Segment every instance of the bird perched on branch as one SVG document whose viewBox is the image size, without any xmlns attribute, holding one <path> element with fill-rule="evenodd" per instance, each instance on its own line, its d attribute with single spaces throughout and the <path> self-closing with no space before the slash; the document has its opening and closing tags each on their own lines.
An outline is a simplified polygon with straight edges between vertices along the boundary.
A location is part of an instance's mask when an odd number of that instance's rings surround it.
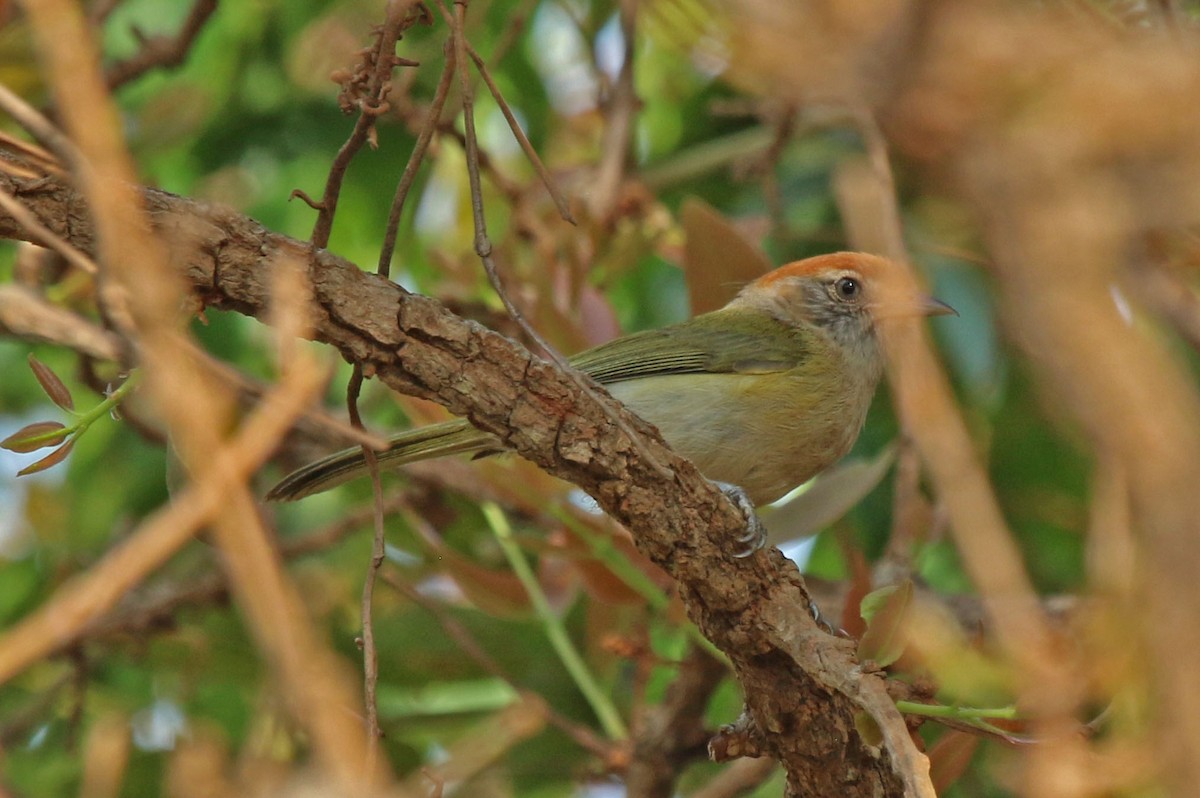
<svg viewBox="0 0 1200 798">
<path fill-rule="evenodd" d="M 735 488 L 754 505 L 770 503 L 838 461 L 851 447 L 859 434 L 884 366 L 877 325 L 886 319 L 955 313 L 944 302 L 911 293 L 896 265 L 874 255 L 846 252 L 814 257 L 782 266 L 749 283 L 723 308 L 665 328 L 631 334 L 573 356 L 569 362 L 604 386 L 616 398 L 657 427 L 673 450 L 692 461 L 708 479 Z M 489 454 L 505 450 L 500 440 L 461 419 L 401 432 L 391 438 L 391 448 L 376 455 L 380 466 L 389 468 L 452 454 Z M 294 500 L 331 488 L 368 471 L 361 448 L 350 448 L 292 472 L 268 493 L 270 500 Z"/>
</svg>

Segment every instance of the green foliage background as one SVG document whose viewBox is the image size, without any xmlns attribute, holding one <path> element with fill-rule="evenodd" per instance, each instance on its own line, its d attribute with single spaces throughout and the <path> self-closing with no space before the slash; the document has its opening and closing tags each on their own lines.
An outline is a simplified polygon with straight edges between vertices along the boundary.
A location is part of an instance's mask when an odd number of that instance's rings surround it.
<svg viewBox="0 0 1200 798">
<path fill-rule="evenodd" d="M 151 74 L 118 92 L 129 140 L 146 184 L 235 206 L 280 233 L 307 238 L 315 215 L 292 191 L 318 196 L 332 158 L 354 123 L 339 111 L 328 74 L 366 43 L 380 4 L 363 0 L 222 3 L 181 68 Z M 80 791 L 81 741 L 96 719 L 114 714 L 127 718 L 135 740 L 122 795 L 161 794 L 170 751 L 179 735 L 212 735 L 231 750 L 286 762 L 301 752 L 236 611 L 220 601 L 181 609 L 168 627 L 91 640 L 73 655 L 49 660 L 0 689 L 2 783 L 19 795 L 72 795 Z M 840 248 L 845 241 L 830 183 L 837 162 L 860 148 L 854 134 L 836 128 L 804 132 L 789 143 L 771 172 L 781 199 L 775 209 L 765 200 L 762 174 L 744 167 L 753 154 L 738 151 L 763 125 L 753 116 L 713 112 L 738 96 L 651 32 L 637 43 L 636 167 L 653 187 L 653 198 L 598 249 L 590 279 L 625 331 L 661 325 L 687 314 L 685 277 L 678 267 L 679 206 L 686 197 L 700 197 L 734 220 L 778 223 L 760 242 L 775 263 Z M 1070 591 L 1080 580 L 1088 462 L 1065 430 L 1045 417 L 1025 368 L 995 331 L 988 279 L 941 244 L 969 251 L 974 241 L 953 210 L 925 197 L 903 204 L 909 242 L 935 293 L 958 308 L 961 318 L 937 324 L 936 334 L 973 432 L 1040 590 Z M 153 508 L 169 500 L 165 447 L 126 424 L 105 419 L 84 437 L 65 466 L 21 481 L 13 473 L 32 459 L 0 455 L 0 627 L 16 621 L 113 546 Z M 386 589 L 379 594 L 376 625 L 381 665 L 380 700 L 388 759 L 402 773 L 417 769 L 514 696 L 510 688 L 468 660 L 429 613 Z M 519 4 L 531 14 L 526 30 L 493 70 L 535 145 L 571 191 L 570 170 L 597 157 L 603 121 L 595 108 L 572 114 L 558 92 L 568 72 L 600 83 L 589 50 L 611 55 L 619 40 L 613 4 L 590 2 Z M 499 308 L 471 254 L 470 219 L 461 153 L 443 136 L 435 166 L 425 165 L 402 226 L 393 275 L 408 288 L 455 300 L 482 317 Z M 424 588 L 448 592 L 452 613 L 521 684 L 577 723 L 595 725 L 590 711 L 530 615 L 497 615 L 462 600 L 402 518 L 389 522 L 392 563 Z M 353 161 L 342 196 L 330 248 L 369 269 L 374 266 L 394 184 L 414 142 L 414 132 L 387 114 L 378 122 L 378 147 Z M 567 624 L 620 707 L 633 704 L 631 664 L 603 650 L 593 630 L 646 628 L 661 662 L 648 681 L 648 703 L 662 692 L 687 641 L 676 622 L 629 607 L 607 607 L 585 591 L 562 592 Z M 368 523 L 336 545 L 292 565 L 317 617 L 343 657 L 355 663 L 359 593 L 370 546 Z M 566 796 L 605 782 L 594 761 L 557 730 L 550 728 L 519 744 L 471 795 Z M 57 348 L 0 338 L 0 437 L 33 420 L 63 416 L 43 396 L 24 362 L 31 352 L 59 372 L 83 407 L 100 400 L 80 380 L 75 355 Z M 838 534 L 873 558 L 883 551 L 891 521 L 891 483 L 887 479 L 816 545 L 807 569 L 830 579 L 848 575 Z M 194 329 L 211 352 L 255 376 L 270 377 L 269 355 L 257 321 L 212 311 Z M 137 51 L 133 29 L 174 31 L 187 11 L 185 4 L 132 0 L 121 4 L 102 30 L 108 59 Z M 441 533 L 448 545 L 477 563 L 500 570 L 505 566 L 472 499 L 449 493 Z M 273 512 L 286 539 L 321 527 L 364 505 L 368 487 L 357 485 Z M 0 76 L 34 100 L 44 100 L 19 17 L 7 23 L 0 41 Z M 399 52 L 422 62 L 408 95 L 426 102 L 437 82 L 444 25 L 409 32 Z M 527 182 L 530 172 L 490 99 L 481 93 L 478 105 L 485 147 L 512 178 Z M 948 541 L 932 540 L 918 553 L 919 575 L 940 590 L 970 591 Z M 510 36 L 512 3 L 472 6 L 472 42 L 486 56 Z M 199 540 L 157 577 L 164 590 L 218 569 L 213 549 Z M 883 390 L 855 454 L 874 455 L 896 435 L 896 425 Z M 378 428 L 403 423 L 386 392 L 371 385 L 362 402 Z M 709 712 L 714 724 L 734 719 L 740 705 L 733 685 L 725 685 Z M 497 241 L 515 236 L 506 205 L 493 191 L 489 222 Z M 995 790 L 985 767 L 970 772 L 957 794 L 984 795 Z M 12 280 L 15 246 L 3 245 L 0 279 Z M 716 767 L 704 764 L 689 771 L 684 788 L 706 781 Z M 542 529 L 527 522 L 519 531 L 535 556 Z M 339 404 L 345 373 L 330 387 L 330 403 Z M 755 794 L 779 794 L 778 780 Z M 715 151 L 717 168 L 698 166 Z"/>
</svg>

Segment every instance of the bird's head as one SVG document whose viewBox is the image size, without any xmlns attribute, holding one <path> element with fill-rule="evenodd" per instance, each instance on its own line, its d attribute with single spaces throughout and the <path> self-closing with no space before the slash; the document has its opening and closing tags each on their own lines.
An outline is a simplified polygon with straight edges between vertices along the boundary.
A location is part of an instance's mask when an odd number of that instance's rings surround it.
<svg viewBox="0 0 1200 798">
<path fill-rule="evenodd" d="M 881 365 L 877 334 L 877 321 L 895 318 L 955 314 L 954 310 L 940 301 L 920 294 L 910 282 L 905 271 L 885 258 L 865 253 L 841 252 L 805 259 L 779 267 L 745 286 L 730 305 L 760 309 L 791 325 L 817 327 L 846 351 Z"/>
</svg>

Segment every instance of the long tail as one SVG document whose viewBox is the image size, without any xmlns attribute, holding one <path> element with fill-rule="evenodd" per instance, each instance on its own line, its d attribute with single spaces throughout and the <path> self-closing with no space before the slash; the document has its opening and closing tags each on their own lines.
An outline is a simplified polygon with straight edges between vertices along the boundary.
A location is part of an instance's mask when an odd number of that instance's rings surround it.
<svg viewBox="0 0 1200 798">
<path fill-rule="evenodd" d="M 390 439 L 391 448 L 376 454 L 380 468 L 394 468 L 417 461 L 464 453 L 481 453 L 501 449 L 495 437 L 479 430 L 462 420 L 452 420 L 399 433 Z M 367 473 L 366 463 L 360 446 L 337 452 L 294 471 L 271 489 L 266 498 L 271 501 L 293 501 L 334 487 Z"/>
</svg>

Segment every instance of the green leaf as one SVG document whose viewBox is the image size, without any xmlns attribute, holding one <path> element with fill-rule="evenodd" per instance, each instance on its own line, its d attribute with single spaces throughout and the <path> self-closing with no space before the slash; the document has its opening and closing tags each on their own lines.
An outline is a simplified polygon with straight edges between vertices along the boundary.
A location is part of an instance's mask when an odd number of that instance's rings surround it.
<svg viewBox="0 0 1200 798">
<path fill-rule="evenodd" d="M 882 600 L 882 604 L 868 617 L 868 626 L 859 643 L 858 656 L 860 660 L 871 660 L 881 667 L 886 667 L 899 659 L 907 643 L 905 631 L 913 596 L 913 585 L 911 580 L 906 580 L 893 588 Z M 864 606 L 881 591 L 875 591 L 863 600 Z"/>
</svg>

